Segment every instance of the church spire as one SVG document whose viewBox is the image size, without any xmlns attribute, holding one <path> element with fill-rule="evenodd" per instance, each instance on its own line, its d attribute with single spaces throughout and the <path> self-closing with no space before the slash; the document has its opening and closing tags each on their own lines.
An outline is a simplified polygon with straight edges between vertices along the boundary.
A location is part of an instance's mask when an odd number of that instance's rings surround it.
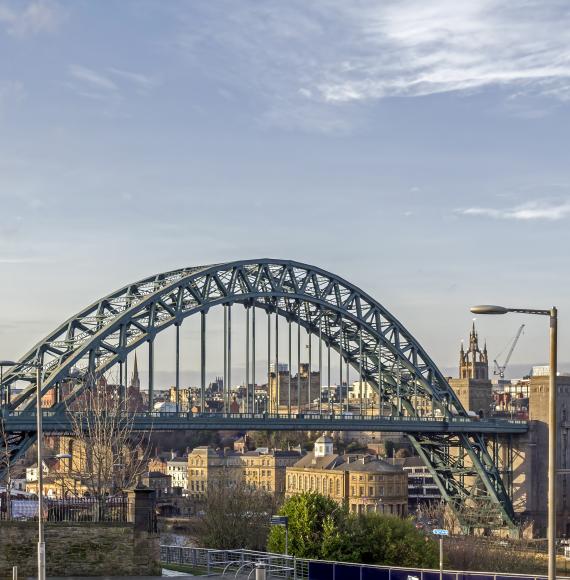
<svg viewBox="0 0 570 580">
<path fill-rule="evenodd" d="M 136 351 L 135 354 L 133 370 L 130 386 L 137 389 L 140 389 L 140 381 L 138 369 L 138 364 Z"/>
</svg>

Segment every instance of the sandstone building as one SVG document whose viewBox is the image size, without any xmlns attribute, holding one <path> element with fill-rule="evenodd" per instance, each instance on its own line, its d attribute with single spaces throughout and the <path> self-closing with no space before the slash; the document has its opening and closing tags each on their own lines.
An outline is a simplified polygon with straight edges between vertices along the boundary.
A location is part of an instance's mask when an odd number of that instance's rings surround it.
<svg viewBox="0 0 570 580">
<path fill-rule="evenodd" d="M 407 474 L 400 466 L 390 464 L 372 455 L 360 455 L 356 454 L 340 455 L 334 453 L 332 439 L 325 435 L 316 440 L 314 451 L 306 455 L 292 466 L 287 468 L 287 496 L 305 492 L 317 492 L 327 496 L 340 503 L 346 502 L 351 513 L 377 512 L 390 515 L 406 516 L 407 512 L 408 491 Z"/>
<path fill-rule="evenodd" d="M 209 485 L 213 482 L 225 481 L 230 485 L 244 484 L 281 496 L 285 494 L 285 469 L 299 460 L 301 454 L 297 451 L 287 451 L 260 449 L 243 453 L 229 452 L 219 452 L 209 447 L 204 446 L 195 448 L 188 456 L 188 494 L 197 500 L 206 493 Z"/>
<path fill-rule="evenodd" d="M 492 412 L 493 404 L 492 382 L 489 378 L 489 370 L 486 343 L 481 351 L 478 335 L 474 322 L 469 339 L 469 346 L 466 351 L 462 342 L 459 360 L 459 378 L 451 378 L 449 382 L 466 411 L 471 411 L 482 417 L 486 417 Z"/>
</svg>

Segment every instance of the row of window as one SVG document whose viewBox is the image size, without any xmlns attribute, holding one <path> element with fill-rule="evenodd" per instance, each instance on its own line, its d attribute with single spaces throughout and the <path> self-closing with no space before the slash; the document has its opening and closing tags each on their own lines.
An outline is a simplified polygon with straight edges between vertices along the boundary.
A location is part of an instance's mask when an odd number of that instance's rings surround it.
<svg viewBox="0 0 570 580">
<path fill-rule="evenodd" d="M 315 491 L 326 494 L 332 494 L 336 492 L 336 496 L 341 494 L 341 479 L 339 478 L 333 479 L 332 477 L 322 476 L 314 476 L 290 474 L 288 476 L 288 489 L 292 490 L 309 491 Z"/>
</svg>

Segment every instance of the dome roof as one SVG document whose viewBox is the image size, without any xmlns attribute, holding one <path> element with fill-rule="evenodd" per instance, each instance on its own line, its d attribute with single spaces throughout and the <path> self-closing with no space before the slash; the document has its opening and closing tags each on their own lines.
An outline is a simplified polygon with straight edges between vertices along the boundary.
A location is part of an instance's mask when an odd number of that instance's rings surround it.
<svg viewBox="0 0 570 580">
<path fill-rule="evenodd" d="M 322 435 L 315 441 L 315 445 L 316 443 L 327 444 L 332 444 L 333 442 L 332 438 L 326 435 Z"/>
</svg>

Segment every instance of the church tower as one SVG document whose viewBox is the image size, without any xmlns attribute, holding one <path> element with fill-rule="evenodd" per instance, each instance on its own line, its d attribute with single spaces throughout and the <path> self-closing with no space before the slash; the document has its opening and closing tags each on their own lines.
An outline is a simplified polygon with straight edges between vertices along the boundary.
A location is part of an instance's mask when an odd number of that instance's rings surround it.
<svg viewBox="0 0 570 580">
<path fill-rule="evenodd" d="M 465 352 L 463 341 L 461 345 L 459 367 L 459 378 L 464 379 L 478 379 L 489 380 L 489 372 L 487 348 L 485 343 L 482 352 L 480 349 L 478 339 L 478 334 L 475 327 L 475 321 L 473 324 L 469 339 L 469 348 Z"/>
<path fill-rule="evenodd" d="M 474 322 L 469 337 L 469 344 L 466 350 L 462 340 L 459 356 L 459 378 L 449 378 L 450 385 L 457 395 L 464 408 L 477 414 L 482 417 L 488 416 L 493 410 L 492 384 L 489 378 L 489 370 L 487 348 L 485 343 L 482 350 L 479 345 L 479 338 Z"/>
</svg>

